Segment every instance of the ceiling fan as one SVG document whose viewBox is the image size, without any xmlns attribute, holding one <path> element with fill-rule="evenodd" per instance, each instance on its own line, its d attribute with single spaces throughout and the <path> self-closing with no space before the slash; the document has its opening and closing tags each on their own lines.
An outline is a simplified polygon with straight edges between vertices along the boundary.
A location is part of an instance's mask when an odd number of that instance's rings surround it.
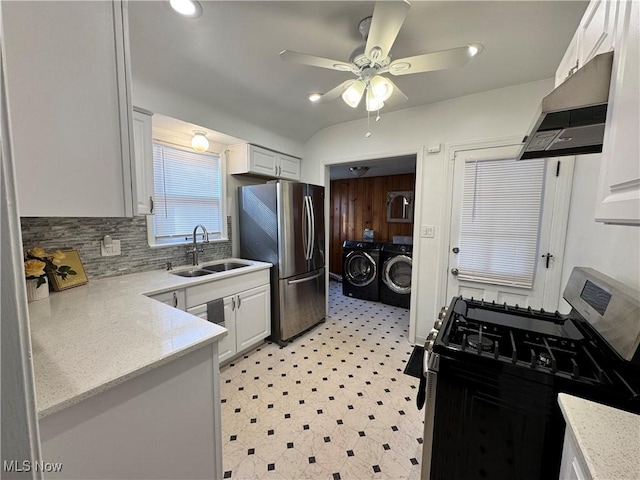
<svg viewBox="0 0 640 480">
<path fill-rule="evenodd" d="M 411 3 L 405 1 L 380 1 L 375 4 L 373 15 L 362 20 L 358 27 L 366 43 L 356 48 L 352 53 L 348 62 L 344 62 L 288 50 L 282 51 L 279 55 L 282 60 L 317 67 L 353 73 L 357 78 L 347 80 L 323 94 L 315 94 L 310 100 L 322 103 L 334 100 L 341 96 L 346 104 L 353 108 L 357 108 L 364 95 L 367 111 L 379 111 L 393 94 L 394 99 L 404 101 L 408 99 L 389 78 L 381 75 L 386 73 L 397 76 L 447 69 L 463 65 L 471 58 L 481 52 L 483 47 L 479 44 L 471 44 L 456 48 L 393 60 L 389 53 L 406 17 Z"/>
</svg>

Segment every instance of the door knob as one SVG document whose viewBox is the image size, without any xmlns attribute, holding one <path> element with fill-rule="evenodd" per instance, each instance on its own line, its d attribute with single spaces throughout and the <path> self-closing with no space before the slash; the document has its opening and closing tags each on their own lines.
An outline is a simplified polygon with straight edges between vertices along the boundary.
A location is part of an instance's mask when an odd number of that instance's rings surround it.
<svg viewBox="0 0 640 480">
<path fill-rule="evenodd" d="M 451 274 L 455 276 L 457 276 L 459 274 L 459 270 L 456 268 L 452 268 L 451 270 Z"/>
<path fill-rule="evenodd" d="M 460 251 L 458 247 L 454 247 L 453 249 L 452 247 L 452 251 L 454 254 L 458 254 L 459 252 Z"/>
</svg>

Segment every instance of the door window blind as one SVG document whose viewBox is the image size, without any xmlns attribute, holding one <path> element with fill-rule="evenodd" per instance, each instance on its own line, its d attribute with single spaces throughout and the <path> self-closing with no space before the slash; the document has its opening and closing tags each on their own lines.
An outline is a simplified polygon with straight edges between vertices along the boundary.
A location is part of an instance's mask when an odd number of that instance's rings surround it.
<svg viewBox="0 0 640 480">
<path fill-rule="evenodd" d="M 154 218 L 154 234 L 157 243 L 173 243 L 192 238 L 194 227 L 199 224 L 205 225 L 211 240 L 223 238 L 222 174 L 220 157 L 209 153 L 197 153 L 160 144 L 154 142 L 153 149 L 155 205 L 156 211 Z"/>
<path fill-rule="evenodd" d="M 528 288 L 532 288 L 538 249 L 539 230 L 546 164 L 544 159 L 521 161 L 500 159 L 496 160 L 469 160 L 465 163 L 460 242 L 458 258 L 459 279 Z"/>
</svg>

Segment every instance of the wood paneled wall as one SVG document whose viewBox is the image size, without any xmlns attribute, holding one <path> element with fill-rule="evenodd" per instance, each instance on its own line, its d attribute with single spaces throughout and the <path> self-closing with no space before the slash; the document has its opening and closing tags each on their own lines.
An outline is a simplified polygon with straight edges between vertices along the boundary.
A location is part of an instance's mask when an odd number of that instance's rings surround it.
<svg viewBox="0 0 640 480">
<path fill-rule="evenodd" d="M 374 229 L 374 242 L 390 242 L 395 235 L 411 236 L 413 232 L 413 223 L 387 223 L 386 206 L 387 191 L 415 191 L 415 174 L 404 174 L 402 175 L 371 177 L 364 177 L 331 181 L 330 192 L 330 208 L 329 271 L 338 275 L 342 275 L 342 244 L 344 240 L 361 240 L 365 229 Z"/>
</svg>

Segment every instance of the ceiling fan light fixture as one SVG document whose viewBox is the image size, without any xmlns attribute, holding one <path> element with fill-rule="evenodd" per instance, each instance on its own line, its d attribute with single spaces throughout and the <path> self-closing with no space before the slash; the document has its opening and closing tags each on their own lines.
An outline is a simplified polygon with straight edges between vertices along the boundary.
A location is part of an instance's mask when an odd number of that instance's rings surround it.
<svg viewBox="0 0 640 480">
<path fill-rule="evenodd" d="M 374 111 L 378 111 L 384 107 L 384 102 L 380 99 L 376 97 L 371 88 L 368 88 L 366 98 L 366 110 L 370 112 Z"/>
<path fill-rule="evenodd" d="M 342 95 L 344 102 L 348 105 L 353 108 L 357 108 L 361 100 L 365 90 L 366 85 L 362 80 L 358 79 L 351 84 L 344 92 Z"/>
<path fill-rule="evenodd" d="M 209 147 L 209 142 L 206 136 L 206 132 L 202 131 L 196 130 L 192 138 L 191 143 L 193 150 L 200 153 L 207 151 Z"/>
<path fill-rule="evenodd" d="M 308 95 L 308 99 L 313 103 L 315 103 L 319 101 L 322 97 L 322 94 L 320 93 L 312 93 Z"/>
<path fill-rule="evenodd" d="M 202 13 L 202 7 L 198 1 L 192 0 L 169 0 L 169 4 L 174 11 L 182 15 L 190 18 L 194 18 L 199 17 Z"/>
<path fill-rule="evenodd" d="M 370 167 L 364 166 L 356 166 L 354 167 L 349 167 L 350 172 L 357 177 L 361 177 L 365 175 L 368 171 Z"/>
<path fill-rule="evenodd" d="M 393 85 L 385 78 L 379 75 L 375 75 L 370 81 L 370 89 L 374 97 L 381 102 L 383 102 L 391 96 L 393 92 Z"/>
</svg>

